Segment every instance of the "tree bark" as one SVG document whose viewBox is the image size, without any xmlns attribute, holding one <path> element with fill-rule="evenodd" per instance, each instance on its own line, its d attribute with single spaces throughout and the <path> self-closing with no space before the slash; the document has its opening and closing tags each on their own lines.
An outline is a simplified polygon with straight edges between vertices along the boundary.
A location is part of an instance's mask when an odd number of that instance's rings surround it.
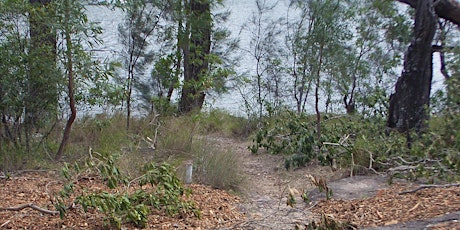
<svg viewBox="0 0 460 230">
<path fill-rule="evenodd" d="M 423 1 L 418 1 L 416 7 L 415 23 L 412 41 L 405 56 L 404 67 L 401 77 L 397 81 L 395 93 L 390 97 L 389 116 L 387 122 L 387 127 L 394 128 L 401 132 L 405 132 L 414 128 L 418 133 L 424 128 L 428 115 L 427 108 L 429 107 L 432 76 L 432 43 L 436 29 L 437 19 L 434 9 L 433 0 Z"/>
<path fill-rule="evenodd" d="M 190 14 L 187 23 L 190 29 L 190 39 L 187 45 L 184 46 L 184 83 L 182 88 L 181 99 L 179 103 L 179 109 L 181 113 L 187 113 L 192 111 L 201 109 L 205 98 L 206 80 L 205 80 L 208 69 L 208 64 L 207 57 L 210 53 L 212 21 L 210 11 L 210 0 L 190 0 Z"/>
<path fill-rule="evenodd" d="M 450 21 L 458 26 L 460 26 L 460 2 L 459 2 L 455 0 L 437 0 L 434 4 L 435 13 L 441 18 L 443 18 Z M 417 3 L 418 5 L 419 0 L 396 0 L 398 1 L 409 5 L 413 8 L 417 8 Z M 427 0 L 423 0 L 421 1 L 425 1 Z"/>
</svg>

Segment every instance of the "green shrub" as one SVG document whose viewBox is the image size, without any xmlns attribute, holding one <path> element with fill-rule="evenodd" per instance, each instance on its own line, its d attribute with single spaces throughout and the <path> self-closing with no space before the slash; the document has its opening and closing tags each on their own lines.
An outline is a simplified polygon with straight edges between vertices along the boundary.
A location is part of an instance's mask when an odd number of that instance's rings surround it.
<svg viewBox="0 0 460 230">
<path fill-rule="evenodd" d="M 317 151 L 314 150 L 318 144 L 315 139 L 316 133 L 312 119 L 300 113 L 300 115 L 290 111 L 287 111 L 272 120 L 266 120 L 262 128 L 257 132 L 253 141 L 253 145 L 249 147 L 252 153 L 257 154 L 262 147 L 271 154 L 285 154 L 287 156 L 285 163 L 285 167 L 288 169 L 292 167 L 304 166 L 307 163 L 317 157 Z"/>
<path fill-rule="evenodd" d="M 373 171 L 385 171 L 400 165 L 405 165 L 412 169 L 408 175 L 413 179 L 422 177 L 432 181 L 434 177 L 449 180 L 457 179 L 460 172 L 460 162 L 459 158 L 460 152 L 460 135 L 458 131 L 460 125 L 458 112 L 435 117 L 430 120 L 430 127 L 424 134 L 402 134 L 395 132 L 386 132 L 385 121 L 380 118 L 353 116 L 327 114 L 323 116 L 321 139 L 317 139 L 315 131 L 316 124 L 314 118 L 288 111 L 280 114 L 273 118 L 265 120 L 264 124 L 253 139 L 253 144 L 249 149 L 254 153 L 258 153 L 262 147 L 272 154 L 285 154 L 285 168 L 299 167 L 303 166 L 314 159 L 318 159 L 323 164 L 337 163 L 338 167 L 350 167 L 353 173 L 357 173 Z M 411 135 L 411 143 L 406 142 Z"/>
</svg>

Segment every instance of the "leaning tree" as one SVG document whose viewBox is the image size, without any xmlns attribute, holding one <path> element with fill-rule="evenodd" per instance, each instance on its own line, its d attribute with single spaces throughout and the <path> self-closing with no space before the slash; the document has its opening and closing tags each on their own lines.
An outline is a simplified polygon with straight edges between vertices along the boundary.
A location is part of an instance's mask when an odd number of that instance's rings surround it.
<svg viewBox="0 0 460 230">
<path fill-rule="evenodd" d="M 396 84 L 396 89 L 394 94 L 390 96 L 389 114 L 387 122 L 387 127 L 394 128 L 401 132 L 412 130 L 419 132 L 423 130 L 426 121 L 428 117 L 428 110 L 430 99 L 432 76 L 433 78 L 432 63 L 432 54 L 435 50 L 432 44 L 436 29 L 438 17 L 443 18 L 451 22 L 460 27 L 460 2 L 453 0 L 397 0 L 408 5 L 415 9 L 415 21 L 413 35 L 411 43 L 405 55 L 403 70 L 401 75 Z"/>
</svg>

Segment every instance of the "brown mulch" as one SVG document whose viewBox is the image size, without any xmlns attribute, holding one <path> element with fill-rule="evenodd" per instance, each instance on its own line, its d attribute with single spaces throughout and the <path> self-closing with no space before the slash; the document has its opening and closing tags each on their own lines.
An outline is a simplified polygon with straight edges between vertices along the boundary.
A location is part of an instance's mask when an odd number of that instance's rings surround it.
<svg viewBox="0 0 460 230">
<path fill-rule="evenodd" d="M 194 201 L 197 206 L 201 211 L 201 219 L 189 216 L 186 218 L 168 216 L 159 211 L 153 210 L 149 218 L 147 229 L 207 229 L 224 227 L 232 224 L 245 218 L 235 207 L 239 202 L 239 198 L 224 191 L 215 189 L 201 185 L 189 185 L 193 192 L 189 198 Z M 15 211 L 7 210 L 0 210 L 0 229 L 56 229 L 60 228 L 79 229 L 100 229 L 104 227 L 103 215 L 93 210 L 86 213 L 79 207 L 69 210 L 63 220 L 57 215 L 52 215 L 41 212 L 28 207 L 23 209 Z M 63 186 L 62 182 L 47 174 L 39 173 L 33 173 L 7 179 L 0 179 L 0 208 L 6 208 L 17 207 L 24 204 L 33 204 L 41 208 L 54 211 L 55 209 L 52 203 L 52 194 Z M 91 188 L 95 190 L 100 190 L 106 186 L 96 180 L 87 180 L 80 183 L 81 187 Z M 125 229 L 134 229 L 135 226 L 125 225 Z"/>
<path fill-rule="evenodd" d="M 313 213 L 324 213 L 339 221 L 350 222 L 361 227 L 383 226 L 415 220 L 420 220 L 460 211 L 460 187 L 436 188 L 427 188 L 411 193 L 401 195 L 400 192 L 410 190 L 414 188 L 403 185 L 397 185 L 387 189 L 379 191 L 377 195 L 368 199 L 320 201 L 313 209 Z M 198 208 L 202 210 L 202 219 L 189 216 L 185 218 L 168 216 L 158 211 L 153 211 L 149 217 L 147 229 L 217 229 L 228 228 L 244 221 L 246 217 L 237 208 L 240 204 L 239 198 L 224 191 L 201 185 L 189 185 L 193 192 L 189 198 L 195 202 Z M 0 211 L 0 229 L 57 229 L 61 228 L 76 229 L 103 229 L 103 215 L 93 210 L 85 214 L 79 206 L 68 212 L 64 219 L 60 219 L 58 215 L 50 215 L 30 208 L 26 208 L 16 211 Z M 62 188 L 63 184 L 55 175 L 43 173 L 29 173 L 9 179 L 0 179 L 0 208 L 11 207 L 17 207 L 24 204 L 33 204 L 48 210 L 55 210 L 52 204 L 52 193 Z M 83 187 L 100 189 L 105 186 L 96 180 L 81 181 Z M 455 222 L 443 223 L 432 229 L 460 229 L 460 223 Z M 136 229 L 131 225 L 124 225 L 124 229 Z"/>
<path fill-rule="evenodd" d="M 460 211 L 460 187 L 455 186 L 444 188 L 425 188 L 414 192 L 402 194 L 400 193 L 416 189 L 416 187 L 409 187 L 401 185 L 395 185 L 388 189 L 380 190 L 376 196 L 367 199 L 345 200 L 336 200 L 332 199 L 328 201 L 324 200 L 319 202 L 312 211 L 318 213 L 323 213 L 337 220 L 344 222 L 348 222 L 361 227 L 368 227 L 385 226 L 416 220 L 421 220 L 435 217 L 449 213 Z M 445 228 L 436 228 L 439 229 L 460 229 L 460 223 L 454 222 Z"/>
</svg>

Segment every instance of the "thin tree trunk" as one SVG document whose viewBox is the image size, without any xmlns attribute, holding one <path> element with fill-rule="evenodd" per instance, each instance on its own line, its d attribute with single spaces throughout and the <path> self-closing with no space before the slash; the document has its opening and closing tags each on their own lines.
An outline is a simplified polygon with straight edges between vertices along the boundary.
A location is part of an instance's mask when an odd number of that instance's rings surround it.
<svg viewBox="0 0 460 230">
<path fill-rule="evenodd" d="M 416 8 L 415 24 L 413 38 L 405 57 L 404 68 L 401 76 L 397 81 L 395 93 L 390 97 L 389 116 L 387 122 L 387 127 L 394 128 L 401 132 L 405 132 L 414 128 L 419 133 L 425 126 L 425 122 L 428 117 L 428 111 L 430 98 L 432 75 L 432 43 L 436 29 L 437 18 L 434 11 L 433 1 L 418 1 Z"/>
<path fill-rule="evenodd" d="M 76 108 L 76 103 L 74 93 L 74 82 L 73 63 L 73 59 L 72 52 L 73 46 L 71 38 L 71 29 L 69 25 L 65 30 L 65 38 L 66 42 L 67 50 L 66 50 L 67 64 L 66 68 L 68 73 L 68 91 L 69 101 L 71 112 L 71 114 L 66 124 L 62 140 L 58 151 L 55 157 L 56 160 L 60 160 L 63 154 L 64 150 L 67 145 L 69 139 L 72 126 L 73 123 L 76 118 L 77 113 Z M 66 4 L 65 11 L 66 9 L 65 17 L 68 19 L 70 18 L 70 8 L 68 0 L 63 3 Z M 68 22 L 70 20 L 65 20 Z"/>
<path fill-rule="evenodd" d="M 321 114 L 319 108 L 319 95 L 320 79 L 320 75 L 322 66 L 323 58 L 323 51 L 324 45 L 322 44 L 319 49 L 319 57 L 316 75 L 315 97 L 315 101 L 316 121 L 316 125 L 317 137 L 318 143 L 320 142 L 321 138 Z"/>
</svg>

